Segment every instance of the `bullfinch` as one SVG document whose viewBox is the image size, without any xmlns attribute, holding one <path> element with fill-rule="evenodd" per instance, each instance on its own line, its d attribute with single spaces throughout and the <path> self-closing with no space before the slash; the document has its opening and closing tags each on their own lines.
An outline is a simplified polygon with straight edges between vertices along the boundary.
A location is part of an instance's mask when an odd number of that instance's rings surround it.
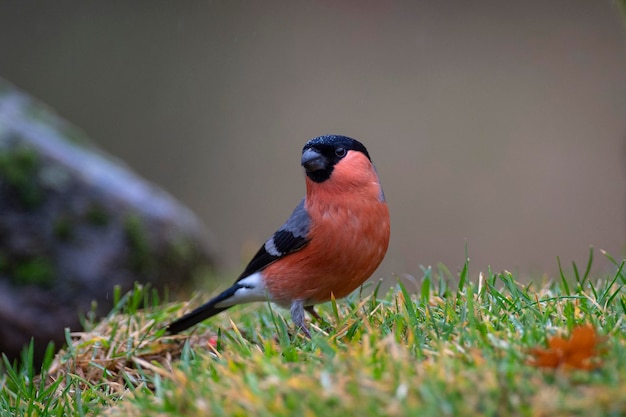
<svg viewBox="0 0 626 417">
<path fill-rule="evenodd" d="M 345 297 L 366 281 L 380 264 L 388 248 L 390 229 L 389 211 L 377 173 L 365 146 L 352 138 L 336 135 L 324 135 L 308 141 L 303 148 L 301 162 L 306 174 L 306 195 L 296 207 L 288 219 L 262 246 L 233 285 L 201 306 L 171 323 L 167 328 L 168 334 L 176 334 L 237 304 L 269 300 L 290 310 L 293 322 L 310 339 L 310 334 L 305 322 L 304 310 L 319 320 L 318 315 L 313 306 L 331 299 Z"/>
</svg>

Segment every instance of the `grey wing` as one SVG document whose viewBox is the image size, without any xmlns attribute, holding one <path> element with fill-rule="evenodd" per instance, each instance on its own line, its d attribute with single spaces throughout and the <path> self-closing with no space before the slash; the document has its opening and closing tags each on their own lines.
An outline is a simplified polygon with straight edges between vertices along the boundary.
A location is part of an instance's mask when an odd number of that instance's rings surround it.
<svg viewBox="0 0 626 417">
<path fill-rule="evenodd" d="M 299 250 L 306 246 L 309 241 L 308 236 L 310 228 L 310 218 L 304 206 L 305 200 L 304 198 L 296 207 L 289 218 L 264 244 L 259 250 L 246 267 L 240 276 L 237 281 L 263 269 L 277 260 L 291 253 Z"/>
</svg>

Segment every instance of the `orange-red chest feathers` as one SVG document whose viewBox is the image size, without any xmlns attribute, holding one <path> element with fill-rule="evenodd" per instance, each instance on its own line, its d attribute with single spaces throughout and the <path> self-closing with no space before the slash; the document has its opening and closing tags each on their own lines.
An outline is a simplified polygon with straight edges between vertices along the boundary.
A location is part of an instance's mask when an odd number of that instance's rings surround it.
<svg viewBox="0 0 626 417">
<path fill-rule="evenodd" d="M 263 272 L 267 291 L 276 302 L 287 305 L 293 300 L 302 300 L 309 304 L 328 301 L 333 293 L 336 298 L 344 297 L 360 286 L 379 266 L 387 250 L 390 234 L 389 213 L 375 169 L 367 157 L 361 152 L 351 151 L 335 166 L 330 179 L 319 183 L 306 178 L 307 190 L 305 208 L 310 218 L 310 241 L 306 247 L 285 257 L 282 261 L 269 265 Z"/>
</svg>

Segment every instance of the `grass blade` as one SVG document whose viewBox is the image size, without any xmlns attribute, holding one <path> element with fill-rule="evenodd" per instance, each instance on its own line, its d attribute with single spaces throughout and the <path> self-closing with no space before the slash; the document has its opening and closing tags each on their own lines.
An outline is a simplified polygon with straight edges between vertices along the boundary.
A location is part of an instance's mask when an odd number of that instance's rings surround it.
<svg viewBox="0 0 626 417">
<path fill-rule="evenodd" d="M 557 261 L 559 273 L 561 280 L 561 284 L 564 291 L 566 295 L 571 295 L 570 289 L 567 280 L 563 271 L 560 259 L 561 258 L 557 256 Z"/>
</svg>

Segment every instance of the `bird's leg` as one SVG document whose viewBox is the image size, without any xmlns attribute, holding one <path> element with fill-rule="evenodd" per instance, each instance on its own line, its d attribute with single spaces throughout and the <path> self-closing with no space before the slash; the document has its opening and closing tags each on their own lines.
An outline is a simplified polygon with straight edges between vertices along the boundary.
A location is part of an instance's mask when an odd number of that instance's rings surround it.
<svg viewBox="0 0 626 417">
<path fill-rule="evenodd" d="M 310 333 L 306 325 L 304 318 L 305 317 L 304 312 L 303 300 L 296 300 L 292 302 L 290 310 L 292 318 L 292 320 L 296 326 L 301 329 L 305 336 L 310 339 L 311 337 Z"/>
<path fill-rule="evenodd" d="M 321 323 L 323 321 L 320 315 L 315 311 L 314 306 L 311 305 L 309 306 L 304 307 L 305 310 L 318 321 Z"/>
</svg>

